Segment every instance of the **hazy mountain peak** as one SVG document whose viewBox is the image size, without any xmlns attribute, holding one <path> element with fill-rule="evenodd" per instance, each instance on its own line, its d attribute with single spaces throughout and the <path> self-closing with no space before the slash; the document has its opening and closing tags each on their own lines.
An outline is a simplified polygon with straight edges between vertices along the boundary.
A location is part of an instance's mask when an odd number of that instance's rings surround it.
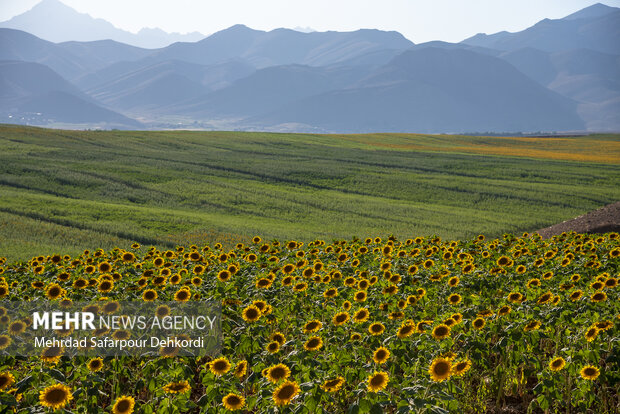
<svg viewBox="0 0 620 414">
<path fill-rule="evenodd" d="M 307 33 L 316 32 L 316 30 L 310 27 L 303 27 L 297 26 L 292 29 L 293 30 L 298 32 Z"/>
<path fill-rule="evenodd" d="M 528 46 L 537 48 L 547 52 L 555 52 L 569 50 L 577 48 L 587 48 L 610 54 L 620 54 L 620 43 L 616 41 L 620 35 L 620 8 L 611 7 L 600 4 L 596 4 L 561 19 L 544 19 L 529 28 L 515 33 L 501 32 L 489 35 L 481 34 L 465 39 L 462 43 L 507 51 L 516 50 Z"/>
<path fill-rule="evenodd" d="M 109 39 L 136 46 L 147 48 L 156 48 L 163 47 L 178 41 L 196 41 L 201 39 L 205 36 L 195 32 L 185 35 L 173 33 L 169 34 L 160 29 L 150 29 L 142 30 L 136 34 L 117 28 L 110 23 L 102 19 L 93 17 L 84 13 L 80 13 L 58 0 L 42 0 L 31 9 L 5 22 L 0 22 L 0 27 L 16 29 L 31 33 L 40 38 L 57 43 L 71 41 L 92 41 Z M 62 22 L 62 24 L 49 25 L 50 21 Z"/>
<path fill-rule="evenodd" d="M 601 3 L 597 3 L 593 5 L 588 7 L 587 7 L 565 17 L 564 16 L 564 20 L 572 20 L 584 18 L 591 18 L 603 16 L 610 13 L 620 10 L 620 8 L 613 7 L 605 5 Z"/>
</svg>

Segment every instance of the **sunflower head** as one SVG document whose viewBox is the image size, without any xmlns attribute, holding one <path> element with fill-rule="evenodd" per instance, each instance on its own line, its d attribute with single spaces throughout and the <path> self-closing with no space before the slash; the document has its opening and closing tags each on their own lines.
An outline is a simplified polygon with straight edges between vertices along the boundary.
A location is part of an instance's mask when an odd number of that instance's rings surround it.
<svg viewBox="0 0 620 414">
<path fill-rule="evenodd" d="M 229 371 L 231 367 L 230 363 L 226 357 L 220 357 L 210 362 L 209 367 L 210 371 L 214 374 L 219 376 L 224 374 Z"/>
<path fill-rule="evenodd" d="M 285 364 L 281 364 L 274 365 L 266 369 L 265 377 L 271 382 L 274 383 L 278 383 L 279 381 L 287 379 L 291 373 L 290 369 Z"/>
<path fill-rule="evenodd" d="M 124 396 L 124 395 L 117 398 L 114 405 L 112 410 L 113 414 L 130 414 L 134 412 L 135 401 L 133 397 L 129 396 Z"/>
<path fill-rule="evenodd" d="M 286 381 L 279 386 L 273 393 L 272 397 L 274 402 L 276 406 L 281 406 L 289 404 L 292 399 L 299 393 L 300 389 L 297 383 L 290 381 Z"/>
<path fill-rule="evenodd" d="M 345 381 L 344 377 L 339 376 L 339 377 L 333 379 L 329 379 L 324 382 L 321 387 L 324 391 L 332 393 L 337 392 L 344 385 Z"/>
<path fill-rule="evenodd" d="M 397 334 L 398 338 L 402 338 L 400 339 L 406 338 L 415 333 L 416 329 L 416 325 L 413 323 L 403 323 L 399 328 Z"/>
<path fill-rule="evenodd" d="M 242 396 L 234 393 L 230 393 L 223 397 L 222 402 L 226 409 L 232 411 L 240 409 L 245 406 L 245 398 Z"/>
<path fill-rule="evenodd" d="M 429 369 L 429 373 L 433 381 L 438 382 L 444 381 L 450 377 L 452 373 L 452 365 L 450 360 L 445 358 L 440 357 L 433 360 Z"/>
<path fill-rule="evenodd" d="M 173 394 L 178 394 L 187 392 L 191 390 L 191 385 L 190 387 L 188 380 L 183 380 L 185 381 L 177 382 L 172 382 L 163 387 L 163 388 L 166 393 Z"/>
<path fill-rule="evenodd" d="M 433 337 L 438 340 L 442 340 L 450 336 L 450 327 L 445 324 L 440 324 L 433 329 L 432 334 Z"/>
<path fill-rule="evenodd" d="M 92 372 L 96 372 L 101 370 L 103 367 L 103 362 L 102 358 L 97 357 L 88 361 L 87 365 L 88 369 Z"/>
<path fill-rule="evenodd" d="M 373 358 L 374 362 L 378 364 L 382 364 L 386 362 L 389 358 L 390 356 L 390 352 L 387 348 L 383 347 L 379 347 L 381 348 L 376 349 L 373 354 Z"/>
<path fill-rule="evenodd" d="M 58 383 L 50 386 L 41 391 L 40 390 L 39 400 L 42 406 L 53 409 L 64 408 L 73 398 L 71 389 L 63 384 Z"/>
<path fill-rule="evenodd" d="M 475 321 L 472 322 L 472 326 L 476 329 L 480 330 L 481 329 L 484 327 L 486 322 L 485 322 L 484 318 L 480 317 L 477 318 L 473 320 Z"/>
<path fill-rule="evenodd" d="M 323 339 L 317 336 L 311 336 L 304 344 L 304 349 L 308 351 L 314 351 L 319 350 L 323 345 Z"/>
<path fill-rule="evenodd" d="M 562 370 L 565 366 L 566 365 L 566 361 L 561 357 L 556 357 L 549 362 L 549 369 L 554 372 Z"/>
<path fill-rule="evenodd" d="M 467 359 L 459 361 L 452 365 L 452 375 L 457 376 L 461 376 L 465 374 L 471 367 L 472 363 L 469 359 Z"/>
<path fill-rule="evenodd" d="M 597 368 L 593 366 L 585 366 L 580 370 L 580 374 L 583 379 L 594 381 L 600 374 L 600 370 Z"/>
<path fill-rule="evenodd" d="M 378 322 L 373 322 L 368 328 L 369 333 L 374 336 L 376 336 L 380 335 L 384 332 L 385 328 L 385 327 L 382 323 Z"/>
<path fill-rule="evenodd" d="M 15 383 L 15 379 L 13 375 L 9 372 L 3 372 L 1 373 L 0 374 L 0 391 L 7 389 L 13 384 Z"/>
<path fill-rule="evenodd" d="M 242 315 L 243 319 L 247 322 L 254 322 L 258 320 L 261 316 L 262 314 L 260 310 L 257 306 L 253 305 L 250 305 L 243 310 Z"/>
<path fill-rule="evenodd" d="M 380 372 L 376 371 L 369 376 L 367 382 L 367 387 L 369 392 L 377 392 L 385 389 L 389 381 L 389 375 L 385 372 Z"/>
</svg>

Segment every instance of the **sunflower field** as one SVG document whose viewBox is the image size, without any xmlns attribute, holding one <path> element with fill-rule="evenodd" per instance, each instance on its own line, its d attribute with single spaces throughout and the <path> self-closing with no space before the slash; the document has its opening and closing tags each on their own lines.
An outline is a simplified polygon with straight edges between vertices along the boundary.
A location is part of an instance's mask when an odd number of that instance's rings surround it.
<svg viewBox="0 0 620 414">
<path fill-rule="evenodd" d="M 0 356 L 0 412 L 149 413 L 205 412 L 298 413 L 476 413 L 507 412 L 613 413 L 620 411 L 620 311 L 618 285 L 620 270 L 620 239 L 618 234 L 592 235 L 568 233 L 543 241 L 538 234 L 454 241 L 431 237 L 399 240 L 394 237 L 310 242 L 263 240 L 259 236 L 228 249 L 219 244 L 182 246 L 165 251 L 133 244 L 132 248 L 88 251 L 73 257 L 67 255 L 37 256 L 26 262 L 9 263 L 0 258 L 0 301 L 5 301 L 161 301 L 216 301 L 222 305 L 222 345 L 216 354 L 199 358 L 165 355 L 146 358 L 114 357 L 71 357 L 46 351 L 36 357 Z M 0 306 L 0 353 L 19 337 L 28 321 L 12 320 Z"/>
</svg>

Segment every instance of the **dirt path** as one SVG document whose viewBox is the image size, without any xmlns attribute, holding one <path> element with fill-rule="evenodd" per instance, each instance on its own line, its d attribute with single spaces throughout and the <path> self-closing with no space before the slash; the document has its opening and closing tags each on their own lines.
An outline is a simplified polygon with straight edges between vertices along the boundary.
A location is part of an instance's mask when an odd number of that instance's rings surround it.
<svg viewBox="0 0 620 414">
<path fill-rule="evenodd" d="M 537 232 L 545 239 L 565 232 L 574 231 L 580 233 L 599 233 L 616 232 L 620 231 L 620 201 L 603 207 L 599 209 L 567 221 L 542 229 Z"/>
</svg>

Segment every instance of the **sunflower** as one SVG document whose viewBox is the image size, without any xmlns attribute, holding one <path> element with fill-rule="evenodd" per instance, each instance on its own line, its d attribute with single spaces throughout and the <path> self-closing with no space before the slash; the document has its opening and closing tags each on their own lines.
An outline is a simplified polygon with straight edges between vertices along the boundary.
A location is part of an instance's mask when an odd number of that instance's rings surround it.
<svg viewBox="0 0 620 414">
<path fill-rule="evenodd" d="M 129 331 L 125 330 L 116 330 L 112 335 L 112 337 L 116 340 L 127 340 L 131 335 L 131 333 Z"/>
<path fill-rule="evenodd" d="M 461 302 L 462 298 L 459 294 L 451 294 L 448 298 L 448 302 L 453 305 L 459 304 Z"/>
<path fill-rule="evenodd" d="M 182 302 L 186 302 L 190 300 L 191 296 L 191 292 L 188 287 L 183 287 L 176 292 L 174 296 L 174 300 L 177 301 Z"/>
<path fill-rule="evenodd" d="M 591 296 L 591 301 L 596 303 L 598 302 L 605 301 L 607 298 L 607 294 L 604 292 L 600 291 L 595 293 Z"/>
<path fill-rule="evenodd" d="M 95 372 L 100 371 L 103 367 L 103 362 L 102 358 L 97 357 L 88 361 L 87 366 L 87 367 L 91 372 Z"/>
<path fill-rule="evenodd" d="M 15 379 L 13 375 L 9 372 L 2 372 L 4 373 L 0 373 L 0 391 L 7 389 L 14 383 L 15 383 Z"/>
<path fill-rule="evenodd" d="M 367 387 L 369 392 L 377 392 L 385 389 L 389 381 L 389 375 L 385 372 L 376 371 L 368 377 L 367 383 Z"/>
<path fill-rule="evenodd" d="M 134 412 L 135 401 L 133 397 L 129 396 L 122 396 L 117 398 L 115 403 L 112 409 L 113 414 L 130 414 Z"/>
<path fill-rule="evenodd" d="M 135 256 L 132 252 L 126 252 L 121 256 L 122 261 L 127 263 L 135 261 L 136 257 Z"/>
<path fill-rule="evenodd" d="M 269 381 L 273 383 L 277 383 L 281 380 L 286 380 L 290 376 L 291 372 L 289 368 L 285 364 L 279 363 L 281 364 L 274 365 L 266 369 L 266 377 Z"/>
<path fill-rule="evenodd" d="M 332 323 L 336 326 L 338 326 L 342 325 L 348 321 L 350 317 L 348 313 L 346 312 L 340 312 L 333 316 Z"/>
<path fill-rule="evenodd" d="M 465 264 L 461 269 L 462 273 L 467 274 L 471 273 L 472 272 L 476 269 L 475 265 L 471 263 L 467 263 L 469 264 Z"/>
<path fill-rule="evenodd" d="M 529 280 L 527 284 L 527 288 L 530 289 L 532 289 L 540 286 L 541 284 L 540 280 L 536 278 L 532 278 L 534 279 Z"/>
<path fill-rule="evenodd" d="M 613 322 L 608 320 L 604 320 L 606 321 L 601 321 L 594 324 L 593 326 L 602 331 L 606 331 L 613 327 Z"/>
<path fill-rule="evenodd" d="M 248 363 L 246 360 L 242 360 L 237 363 L 237 364 L 234 370 L 234 375 L 239 378 L 243 378 L 245 375 L 247 371 Z"/>
<path fill-rule="evenodd" d="M 64 352 L 64 347 L 53 346 L 52 347 L 48 347 L 43 350 L 40 357 L 44 362 L 48 363 L 53 364 L 57 363 L 60 359 Z"/>
<path fill-rule="evenodd" d="M 170 307 L 166 305 L 160 305 L 156 308 L 155 313 L 155 314 L 158 318 L 162 318 L 165 317 L 169 315 L 171 311 Z"/>
<path fill-rule="evenodd" d="M 304 344 L 304 349 L 310 351 L 314 351 L 319 350 L 323 345 L 323 339 L 317 336 L 311 336 Z"/>
<path fill-rule="evenodd" d="M 504 316 L 509 314 L 512 310 L 510 306 L 506 305 L 504 305 L 497 311 L 498 316 Z"/>
<path fill-rule="evenodd" d="M 273 393 L 272 397 L 276 406 L 280 406 L 289 404 L 292 399 L 299 393 L 300 389 L 296 382 L 286 381 L 277 388 Z"/>
<path fill-rule="evenodd" d="M 104 280 L 99 283 L 98 287 L 98 291 L 101 293 L 107 293 L 114 289 L 114 282 L 111 280 Z"/>
<path fill-rule="evenodd" d="M 364 308 L 362 308 L 355 312 L 353 316 L 353 320 L 357 323 L 361 323 L 366 321 L 369 317 L 369 313 L 368 309 Z"/>
<path fill-rule="evenodd" d="M 588 342 L 592 342 L 598 336 L 599 330 L 596 326 L 594 326 L 590 328 L 586 332 L 584 336 Z"/>
<path fill-rule="evenodd" d="M 280 348 L 280 346 L 279 342 L 275 341 L 271 341 L 273 342 L 269 342 L 265 348 L 269 353 L 274 354 L 278 352 Z"/>
<path fill-rule="evenodd" d="M 183 380 L 185 381 L 176 382 L 172 382 L 164 386 L 163 388 L 166 393 L 174 394 L 178 394 L 187 392 L 191 390 L 191 385 L 190 387 L 188 380 Z"/>
<path fill-rule="evenodd" d="M 380 335 L 384 332 L 385 328 L 385 327 L 382 323 L 378 322 L 374 322 L 369 326 L 368 330 L 371 335 L 376 336 Z"/>
<path fill-rule="evenodd" d="M 484 318 L 478 317 L 472 322 L 472 326 L 476 329 L 480 330 L 481 329 L 484 327 L 486 322 L 485 322 Z"/>
<path fill-rule="evenodd" d="M 412 323 L 403 323 L 399 328 L 397 334 L 398 338 L 404 339 L 415 333 L 416 329 L 416 325 Z"/>
<path fill-rule="evenodd" d="M 321 387 L 324 391 L 333 393 L 336 392 L 341 389 L 345 382 L 344 378 L 340 376 L 336 378 L 327 380 L 321 385 Z"/>
<path fill-rule="evenodd" d="M 537 304 L 545 304 L 551 300 L 553 296 L 553 294 L 549 291 L 539 297 L 537 301 Z"/>
<path fill-rule="evenodd" d="M 14 336 L 20 334 L 24 332 L 26 328 L 26 324 L 24 322 L 20 321 L 15 321 L 10 324 L 8 328 L 8 333 Z"/>
<path fill-rule="evenodd" d="M 613 288 L 617 286 L 618 284 L 618 280 L 615 278 L 610 278 L 605 281 L 605 287 L 608 288 Z"/>
<path fill-rule="evenodd" d="M 261 316 L 262 314 L 259 308 L 254 305 L 251 305 L 247 307 L 242 311 L 242 316 L 245 321 L 248 322 L 254 322 L 258 320 Z"/>
<path fill-rule="evenodd" d="M 227 410 L 232 411 L 240 409 L 245 406 L 245 399 L 244 397 L 234 393 L 230 393 L 223 397 L 222 402 L 224 406 Z"/>
<path fill-rule="evenodd" d="M 566 365 L 566 361 L 561 357 L 556 357 L 549 362 L 549 369 L 554 372 L 562 370 L 565 366 Z"/>
<path fill-rule="evenodd" d="M 512 261 L 509 257 L 505 256 L 502 256 L 498 258 L 496 262 L 497 265 L 503 267 L 510 266 L 512 262 Z"/>
<path fill-rule="evenodd" d="M 583 379 L 590 380 L 595 380 L 600 374 L 600 370 L 597 368 L 593 366 L 585 366 L 580 370 L 580 374 Z"/>
<path fill-rule="evenodd" d="M 55 284 L 50 284 L 46 289 L 46 295 L 48 299 L 53 300 L 58 298 L 62 295 L 64 294 L 64 289 L 60 286 L 59 285 L 54 283 Z"/>
<path fill-rule="evenodd" d="M 274 332 L 270 337 L 271 340 L 277 342 L 281 345 L 282 345 L 285 343 L 286 339 L 284 334 L 280 332 Z"/>
<path fill-rule="evenodd" d="M 472 363 L 469 359 L 465 359 L 455 363 L 452 367 L 452 375 L 457 376 L 461 376 L 465 374 L 471 367 Z"/>
<path fill-rule="evenodd" d="M 117 301 L 111 301 L 104 304 L 101 309 L 103 313 L 108 314 L 112 314 L 116 312 L 121 309 L 121 304 Z"/>
<path fill-rule="evenodd" d="M 451 361 L 445 358 L 440 357 L 433 360 L 429 369 L 429 373 L 433 381 L 438 382 L 444 381 L 450 377 L 452 372 L 452 368 Z"/>
<path fill-rule="evenodd" d="M 355 301 L 360 303 L 366 301 L 367 297 L 367 292 L 362 290 L 358 291 L 354 294 L 354 299 Z"/>
<path fill-rule="evenodd" d="M 450 327 L 444 324 L 440 324 L 433 329 L 432 334 L 433 337 L 438 340 L 442 340 L 450 336 Z"/>
<path fill-rule="evenodd" d="M 221 357 L 214 360 L 209 363 L 209 368 L 212 373 L 219 376 L 224 374 L 228 372 L 230 370 L 231 366 L 230 362 L 229 361 L 226 357 Z"/>
<path fill-rule="evenodd" d="M 322 323 L 318 320 L 311 320 L 304 325 L 303 330 L 304 333 L 311 333 L 316 332 L 322 328 Z"/>
<path fill-rule="evenodd" d="M 3 284 L 0 283 L 0 298 L 2 298 L 8 295 L 9 293 L 9 289 L 7 285 Z M 1 275 L 1 271 L 0 273 Z"/>
<path fill-rule="evenodd" d="M 531 331 L 539 329 L 541 325 L 541 322 L 537 320 L 532 320 L 524 326 L 524 331 Z"/>
<path fill-rule="evenodd" d="M 507 298 L 509 302 L 514 303 L 521 303 L 523 300 L 523 296 L 521 293 L 517 292 L 511 292 L 508 296 Z"/>
<path fill-rule="evenodd" d="M 256 300 L 252 302 L 252 305 L 256 306 L 261 312 L 263 314 L 264 314 L 267 306 L 267 302 L 263 300 Z"/>
<path fill-rule="evenodd" d="M 59 383 L 49 386 L 40 392 L 39 399 L 40 403 L 45 407 L 55 409 L 62 408 L 68 404 L 73 398 L 71 388 Z"/>
<path fill-rule="evenodd" d="M 378 364 L 382 364 L 386 362 L 390 357 L 390 352 L 387 348 L 383 347 L 379 347 L 374 351 L 373 356 L 373 361 Z"/>
</svg>

